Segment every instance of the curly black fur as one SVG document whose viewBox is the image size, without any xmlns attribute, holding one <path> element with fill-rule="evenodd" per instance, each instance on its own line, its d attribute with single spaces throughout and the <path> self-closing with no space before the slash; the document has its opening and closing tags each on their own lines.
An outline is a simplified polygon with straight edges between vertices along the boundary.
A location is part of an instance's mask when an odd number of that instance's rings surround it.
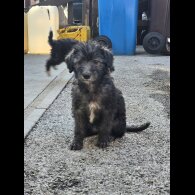
<svg viewBox="0 0 195 195">
<path fill-rule="evenodd" d="M 79 42 L 76 40 L 71 39 L 67 39 L 53 40 L 53 33 L 51 30 L 48 37 L 48 42 L 51 47 L 51 51 L 50 58 L 47 60 L 46 65 L 46 70 L 48 74 L 49 75 L 50 75 L 50 71 L 51 65 L 54 69 L 56 65 L 58 65 L 63 62 L 65 57 L 70 51 L 75 44 Z"/>
<path fill-rule="evenodd" d="M 98 141 L 97 146 L 102 148 L 107 147 L 109 140 L 110 135 L 116 138 L 122 137 L 126 131 L 132 131 L 137 132 L 146 129 L 150 123 L 146 123 L 140 126 L 126 127 L 126 115 L 125 104 L 124 99 L 120 90 L 116 88 L 110 75 L 111 72 L 114 71 L 113 60 L 113 56 L 110 50 L 101 46 L 94 42 L 90 41 L 87 43 L 79 43 L 74 46 L 71 52 L 67 55 L 65 60 L 67 64 L 68 68 L 70 72 L 74 71 L 75 77 L 75 81 L 73 85 L 72 92 L 72 108 L 73 114 L 75 121 L 75 126 L 74 139 L 70 149 L 75 150 L 80 150 L 83 146 L 83 139 L 87 136 L 98 134 Z"/>
</svg>

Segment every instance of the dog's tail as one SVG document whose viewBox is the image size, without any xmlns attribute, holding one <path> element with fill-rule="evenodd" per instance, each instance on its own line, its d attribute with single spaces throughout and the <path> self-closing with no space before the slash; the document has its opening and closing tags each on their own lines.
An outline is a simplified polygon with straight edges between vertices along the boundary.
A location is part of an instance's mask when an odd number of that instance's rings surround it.
<svg viewBox="0 0 195 195">
<path fill-rule="evenodd" d="M 136 126 L 137 125 L 128 126 L 126 127 L 126 131 L 129 132 L 139 132 L 144 130 L 148 128 L 150 124 L 150 122 L 146 122 L 146 123 Z"/>
<path fill-rule="evenodd" d="M 48 43 L 52 46 L 54 42 L 53 41 L 53 32 L 54 31 L 50 30 L 48 38 Z"/>
</svg>

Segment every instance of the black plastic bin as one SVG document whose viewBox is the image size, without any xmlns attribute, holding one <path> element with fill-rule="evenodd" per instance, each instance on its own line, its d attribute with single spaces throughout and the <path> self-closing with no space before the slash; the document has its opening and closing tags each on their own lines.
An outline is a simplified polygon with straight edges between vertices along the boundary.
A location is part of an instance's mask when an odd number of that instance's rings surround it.
<svg viewBox="0 0 195 195">
<path fill-rule="evenodd" d="M 164 53 L 169 54 L 170 52 L 170 0 L 149 0 L 149 30 L 147 34 L 145 36 L 143 40 L 143 46 L 145 50 L 149 53 L 154 54 Z"/>
</svg>

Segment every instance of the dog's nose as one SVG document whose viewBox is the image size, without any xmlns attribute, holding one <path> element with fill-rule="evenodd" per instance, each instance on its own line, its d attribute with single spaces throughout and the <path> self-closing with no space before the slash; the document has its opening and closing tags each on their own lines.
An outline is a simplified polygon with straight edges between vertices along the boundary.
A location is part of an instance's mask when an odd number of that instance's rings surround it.
<svg viewBox="0 0 195 195">
<path fill-rule="evenodd" d="M 90 74 L 88 73 L 84 73 L 83 76 L 83 78 L 87 80 L 88 79 L 90 78 Z"/>
</svg>

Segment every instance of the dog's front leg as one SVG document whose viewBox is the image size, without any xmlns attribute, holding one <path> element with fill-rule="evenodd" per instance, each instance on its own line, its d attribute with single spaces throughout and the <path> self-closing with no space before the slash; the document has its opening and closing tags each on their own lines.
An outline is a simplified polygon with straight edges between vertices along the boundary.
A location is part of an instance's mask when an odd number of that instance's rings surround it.
<svg viewBox="0 0 195 195">
<path fill-rule="evenodd" d="M 110 135 L 112 126 L 112 121 L 113 117 L 111 113 L 112 112 L 106 111 L 104 111 L 102 118 L 102 120 L 98 128 L 99 128 L 98 140 L 97 145 L 98 147 L 103 148 L 107 147 L 110 139 Z"/>
<path fill-rule="evenodd" d="M 85 117 L 83 113 L 80 111 L 78 111 L 74 114 L 75 122 L 74 139 L 70 147 L 71 150 L 81 150 L 83 146 L 83 140 L 85 136 L 85 121 L 84 117 Z"/>
</svg>

